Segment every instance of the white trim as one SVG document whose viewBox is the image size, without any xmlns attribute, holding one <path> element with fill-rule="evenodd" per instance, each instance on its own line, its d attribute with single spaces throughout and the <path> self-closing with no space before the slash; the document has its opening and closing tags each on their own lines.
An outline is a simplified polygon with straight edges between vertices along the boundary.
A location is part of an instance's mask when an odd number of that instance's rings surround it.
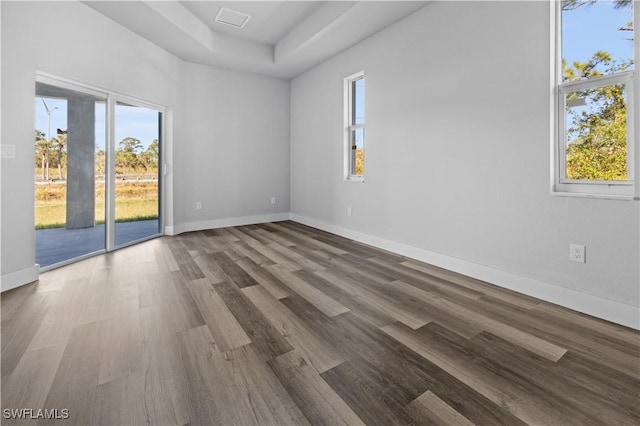
<svg viewBox="0 0 640 426">
<path fill-rule="evenodd" d="M 36 71 L 36 82 L 47 84 L 59 88 L 90 95 L 102 99 L 106 101 L 109 92 L 100 88 L 66 78 L 57 76 L 39 71 Z"/>
<path fill-rule="evenodd" d="M 291 213 L 291 220 L 389 251 L 465 275 L 502 287 L 590 315 L 599 318 L 636 329 L 640 329 L 640 307 L 629 305 L 526 277 L 446 255 L 430 251 L 330 224 L 307 217 Z"/>
<path fill-rule="evenodd" d="M 614 74 L 600 76 L 582 80 L 571 81 L 559 84 L 559 86 L 562 92 L 579 91 L 597 87 L 612 85 L 622 83 L 628 84 L 633 75 L 633 71 L 627 71 Z"/>
<path fill-rule="evenodd" d="M 161 167 L 160 172 L 162 176 L 161 187 L 162 195 L 161 209 L 162 207 L 161 222 L 161 226 L 173 228 L 174 217 L 173 214 L 173 195 L 174 191 L 173 184 L 173 174 L 171 168 L 173 161 L 173 107 L 167 107 L 163 116 L 163 131 L 160 155 Z"/>
<path fill-rule="evenodd" d="M 81 90 L 86 93 L 106 99 L 108 95 L 115 96 L 117 101 L 121 101 L 126 103 L 130 101 L 147 108 L 161 110 L 163 113 L 165 106 L 144 100 L 97 85 L 87 83 L 38 70 L 36 70 L 36 81 L 75 91 Z"/>
<path fill-rule="evenodd" d="M 116 104 L 119 103 L 131 106 L 149 109 L 157 111 L 163 114 L 165 113 L 165 107 L 157 104 L 126 95 L 124 95 L 114 92 L 109 92 L 113 97 Z"/>
<path fill-rule="evenodd" d="M 39 264 L 35 264 L 28 268 L 2 275 L 0 278 L 0 291 L 4 292 L 23 285 L 31 283 L 38 280 L 39 276 Z"/>
<path fill-rule="evenodd" d="M 106 164 L 105 171 L 105 226 L 106 234 L 105 247 L 107 251 L 113 251 L 115 248 L 115 109 L 116 101 L 111 94 L 107 99 L 106 110 L 106 123 L 105 148 L 106 156 L 105 160 Z"/>
<path fill-rule="evenodd" d="M 289 220 L 290 213 L 277 213 L 271 214 L 250 216 L 234 217 L 193 222 L 189 222 L 165 227 L 165 235 L 178 235 L 185 232 L 189 232 L 203 230 L 220 228 L 265 223 L 288 220 Z"/>
<path fill-rule="evenodd" d="M 560 12 L 558 4 L 560 0 L 552 0 L 550 3 L 550 27 L 551 31 L 550 38 L 550 50 L 551 54 L 550 63 L 550 131 L 550 173 L 549 180 L 551 193 L 555 192 L 556 179 L 560 166 L 556 147 L 557 143 L 559 123 L 558 118 L 559 112 L 557 91 L 558 91 L 557 77 L 559 74 L 557 68 L 561 62 L 560 53 L 561 49 L 558 34 L 560 22 L 558 16 Z"/>
</svg>

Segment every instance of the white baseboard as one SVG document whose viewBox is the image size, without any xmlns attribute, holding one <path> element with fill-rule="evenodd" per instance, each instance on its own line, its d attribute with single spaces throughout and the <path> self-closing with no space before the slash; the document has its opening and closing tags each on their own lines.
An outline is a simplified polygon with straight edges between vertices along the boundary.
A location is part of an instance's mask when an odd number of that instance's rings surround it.
<svg viewBox="0 0 640 426">
<path fill-rule="evenodd" d="M 220 228 L 255 224 L 289 220 L 289 213 L 277 213 L 275 214 L 248 216 L 227 218 L 194 222 L 190 222 L 182 224 L 177 224 L 171 227 L 165 227 L 165 235 L 177 235 L 186 232 Z"/>
<path fill-rule="evenodd" d="M 292 213 L 290 219 L 297 222 L 411 258 L 468 276 L 574 310 L 619 324 L 636 329 L 640 329 L 640 308 L 638 307 L 606 299 L 556 285 L 460 259 L 359 232 Z"/>
<path fill-rule="evenodd" d="M 36 264 L 31 267 L 10 273 L 4 274 L 0 277 L 0 291 L 3 292 L 38 280 L 39 276 L 39 266 L 40 265 Z"/>
</svg>

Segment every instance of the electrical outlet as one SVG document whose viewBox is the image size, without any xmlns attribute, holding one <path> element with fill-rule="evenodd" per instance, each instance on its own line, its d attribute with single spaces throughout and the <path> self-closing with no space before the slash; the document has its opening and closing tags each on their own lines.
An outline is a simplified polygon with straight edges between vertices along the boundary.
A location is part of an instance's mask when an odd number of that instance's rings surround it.
<svg viewBox="0 0 640 426">
<path fill-rule="evenodd" d="M 349 207 L 347 207 L 347 216 L 350 216 L 348 217 L 352 216 L 352 209 L 349 205 Z"/>
<path fill-rule="evenodd" d="M 201 201 L 197 201 L 196 204 L 196 210 L 201 210 L 202 208 L 202 203 Z"/>
<path fill-rule="evenodd" d="M 276 204 L 277 200 L 276 201 L 276 196 L 272 196 L 271 199 L 271 204 L 274 205 Z"/>
<path fill-rule="evenodd" d="M 582 263 L 586 263 L 586 249 L 585 245 L 573 244 L 574 243 L 570 244 L 570 260 L 576 262 Z"/>
</svg>

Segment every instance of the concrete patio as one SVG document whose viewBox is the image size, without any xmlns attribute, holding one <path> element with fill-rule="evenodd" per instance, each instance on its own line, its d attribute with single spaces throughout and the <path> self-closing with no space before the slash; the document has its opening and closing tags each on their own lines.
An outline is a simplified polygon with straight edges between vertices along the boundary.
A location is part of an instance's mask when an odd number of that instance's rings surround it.
<svg viewBox="0 0 640 426">
<path fill-rule="evenodd" d="M 36 230 L 36 262 L 41 268 L 101 250 L 105 248 L 105 224 L 79 229 L 72 229 L 60 228 Z M 158 234 L 158 220 L 153 220 L 126 222 L 119 222 L 115 224 L 115 245 L 120 246 L 147 237 Z"/>
</svg>

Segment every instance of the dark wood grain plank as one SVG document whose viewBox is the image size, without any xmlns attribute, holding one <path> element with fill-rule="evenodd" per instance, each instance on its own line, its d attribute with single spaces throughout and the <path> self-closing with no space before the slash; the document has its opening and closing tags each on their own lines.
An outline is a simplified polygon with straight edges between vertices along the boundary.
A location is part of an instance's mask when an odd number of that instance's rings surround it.
<svg viewBox="0 0 640 426">
<path fill-rule="evenodd" d="M 359 279 L 350 277 L 330 270 L 315 271 L 315 274 L 327 281 L 331 282 L 349 292 L 354 299 L 360 300 L 378 310 L 386 316 L 401 322 L 413 328 L 418 328 L 430 322 L 431 318 L 417 305 L 411 301 L 408 305 L 395 294 L 390 294 L 383 285 L 378 285 L 372 281 L 368 281 L 364 278 Z"/>
<path fill-rule="evenodd" d="M 186 370 L 189 377 L 190 392 L 196 402 L 205 402 L 194 404 L 190 423 L 199 424 L 235 424 L 250 425 L 273 424 L 308 424 L 304 416 L 275 375 L 256 353 L 251 344 L 222 354 L 215 351 L 213 338 L 206 327 L 199 327 L 180 333 Z"/>
<path fill-rule="evenodd" d="M 497 405 L 504 407 L 517 418 L 529 424 L 572 423 L 571 417 L 568 416 L 562 403 L 548 393 L 533 387 L 528 382 L 524 385 L 511 382 L 500 375 L 500 367 L 491 365 L 489 360 L 473 352 L 470 341 L 435 324 L 430 324 L 417 331 L 412 330 L 400 324 L 395 324 L 382 329 L 388 334 L 466 385 Z M 445 399 L 447 403 L 475 423 L 475 418 L 457 405 Z M 436 393 L 442 398 L 447 398 L 447 393 Z M 552 361 L 545 360 L 550 366 Z M 583 416 L 578 417 L 584 421 Z M 542 400 L 542 405 L 537 403 Z M 526 381 L 526 377 L 521 378 Z"/>
<path fill-rule="evenodd" d="M 286 235 L 279 231 L 270 229 L 265 227 L 261 225 L 256 225 L 257 230 L 255 228 L 254 233 L 256 233 L 267 238 L 270 242 L 279 244 L 283 246 L 291 246 L 296 245 L 284 235 Z"/>
<path fill-rule="evenodd" d="M 227 252 L 222 252 L 211 255 L 216 261 L 221 270 L 226 274 L 227 279 L 240 288 L 256 285 L 258 285 L 257 281 L 255 280 L 233 261 Z"/>
<path fill-rule="evenodd" d="M 312 249 L 321 250 L 334 255 L 342 255 L 348 252 L 317 240 L 308 234 L 301 233 L 299 230 L 292 229 L 282 225 L 281 223 L 274 223 L 266 224 L 265 226 L 271 229 L 283 232 L 287 234 L 286 238 L 293 242 L 297 246 L 303 246 Z"/>
<path fill-rule="evenodd" d="M 260 352 L 268 359 L 272 359 L 294 349 L 284 338 L 268 321 L 250 300 L 234 285 L 223 280 L 222 282 L 213 284 L 215 289 L 259 352 Z"/>
<path fill-rule="evenodd" d="M 322 377 L 331 387 L 351 408 L 366 424 L 397 425 L 403 425 L 415 423 L 413 419 L 398 400 L 397 395 L 385 389 L 390 389 L 395 392 L 399 390 L 398 386 L 390 386 L 389 380 L 385 377 L 385 382 L 381 382 L 382 372 L 363 360 L 346 362 L 329 371 L 323 373 Z"/>
<path fill-rule="evenodd" d="M 274 251 L 281 255 L 300 267 L 300 269 L 311 270 L 320 270 L 324 269 L 324 267 L 305 256 L 300 254 L 293 250 L 288 246 L 281 245 L 277 243 L 271 243 L 267 246 Z"/>
<path fill-rule="evenodd" d="M 353 411 L 331 388 L 317 373 L 297 351 L 292 351 L 269 362 L 273 370 L 302 411 L 311 424 L 318 425 L 364 425 L 362 421 Z"/>
<path fill-rule="evenodd" d="M 248 258 L 258 265 L 261 266 L 266 266 L 273 265 L 274 262 L 254 249 L 250 247 L 241 241 L 231 243 L 233 250 L 240 255 L 244 257 Z"/>
<path fill-rule="evenodd" d="M 573 378 L 575 372 L 569 371 L 555 363 L 550 364 L 545 360 L 523 349 L 489 333 L 482 333 L 472 339 L 469 346 L 475 352 L 487 360 L 486 365 L 493 364 L 493 370 L 511 382 L 515 386 L 526 386 L 529 390 L 537 389 L 542 393 L 546 393 L 545 397 L 554 398 L 561 407 L 557 409 L 556 413 L 564 411 L 567 418 L 583 424 L 590 422 L 598 424 L 603 424 L 609 422 L 615 424 L 627 424 L 639 422 L 637 398 L 635 400 L 622 396 L 616 401 L 607 398 L 603 391 L 605 386 L 585 386 L 580 382 L 576 382 Z M 591 410 L 595 413 L 607 413 L 605 417 L 591 414 L 584 414 Z M 523 372 L 528 372 L 526 380 L 521 379 Z M 640 391 L 640 386 L 636 389 Z"/>
<path fill-rule="evenodd" d="M 189 281 L 187 286 L 193 297 L 194 301 L 213 337 L 217 348 L 221 353 L 251 343 L 251 339 L 247 335 L 222 299 L 214 289 L 212 283 L 205 279 Z"/>
<path fill-rule="evenodd" d="M 501 323 L 508 323 L 530 334 L 581 353 L 595 361 L 616 369 L 621 372 L 632 376 L 636 379 L 640 378 L 640 367 L 637 357 L 640 352 L 640 338 L 635 346 L 630 342 L 625 342 L 617 338 L 615 334 L 607 334 L 570 322 L 559 330 L 557 320 L 536 309 L 528 309 L 505 303 L 499 299 L 486 296 L 469 308 L 478 313 Z"/>
<path fill-rule="evenodd" d="M 383 267 L 388 271 L 387 273 L 405 282 L 423 290 L 457 301 L 459 297 L 469 298 L 473 300 L 478 300 L 484 294 L 478 291 L 469 289 L 444 280 L 432 277 L 406 267 L 401 263 L 391 262 L 381 258 L 374 257 L 367 260 Z"/>
<path fill-rule="evenodd" d="M 275 265 L 267 268 L 282 282 L 294 292 L 298 294 L 307 300 L 327 316 L 332 317 L 348 311 L 348 309 L 334 299 L 322 292 L 318 290 L 299 276 L 295 275 L 278 265 Z"/>
<path fill-rule="evenodd" d="M 262 313 L 268 319 L 269 323 L 285 337 L 296 350 L 319 374 L 338 365 L 344 361 L 339 355 L 335 353 L 323 338 L 307 327 L 285 306 L 276 299 L 266 290 L 260 286 L 243 288 L 243 292 Z"/>
<path fill-rule="evenodd" d="M 291 290 L 284 284 L 266 268 L 261 267 L 254 262 L 249 258 L 245 258 L 238 260 L 237 264 L 248 274 L 267 290 L 277 299 L 281 299 L 290 295 L 291 295 Z"/>
<path fill-rule="evenodd" d="M 169 239 L 168 246 L 180 270 L 187 280 L 204 278 L 205 276 L 193 259 L 185 245 L 180 239 Z"/>
<path fill-rule="evenodd" d="M 326 279 L 307 271 L 296 271 L 294 274 L 324 293 L 329 294 L 337 301 L 360 317 L 365 319 L 377 326 L 389 325 L 396 320 L 385 313 L 379 307 L 369 303 L 361 297 L 357 297 L 357 294 L 352 291 L 350 287 L 341 285 L 340 280 L 332 280 L 330 276 Z"/>
<path fill-rule="evenodd" d="M 493 402 L 435 364 L 421 357 L 411 349 L 395 343 L 393 339 L 350 314 L 346 314 L 334 319 L 350 338 L 351 342 L 344 342 L 340 345 L 349 346 L 358 354 L 345 363 L 321 375 L 344 400 L 367 422 L 366 413 L 373 413 L 374 418 L 380 416 L 390 423 L 407 423 L 410 416 L 404 407 L 425 391 L 430 390 L 438 395 L 449 405 L 476 424 L 522 424 L 519 420 L 499 405 Z M 364 351 L 365 347 L 375 347 L 377 351 Z M 379 413 L 382 408 L 386 413 Z"/>
</svg>

